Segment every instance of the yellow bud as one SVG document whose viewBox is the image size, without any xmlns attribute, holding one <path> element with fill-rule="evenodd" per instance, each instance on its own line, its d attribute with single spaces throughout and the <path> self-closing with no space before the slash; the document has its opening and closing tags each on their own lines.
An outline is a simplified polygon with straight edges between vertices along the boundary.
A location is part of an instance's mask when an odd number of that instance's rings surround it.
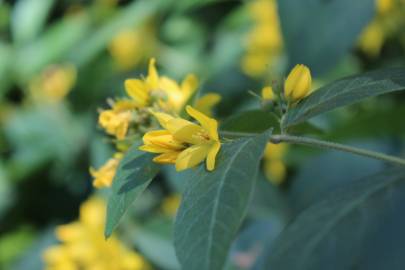
<svg viewBox="0 0 405 270">
<path fill-rule="evenodd" d="M 275 96 L 272 88 L 273 87 L 267 86 L 263 88 L 261 92 L 262 98 L 265 100 L 273 100 Z"/>
<path fill-rule="evenodd" d="M 292 70 L 288 76 L 285 82 L 284 87 L 284 93 L 287 100 L 294 102 L 298 101 L 305 97 L 310 93 L 311 83 L 312 80 L 310 71 L 308 67 L 301 64 L 297 64 Z"/>
</svg>

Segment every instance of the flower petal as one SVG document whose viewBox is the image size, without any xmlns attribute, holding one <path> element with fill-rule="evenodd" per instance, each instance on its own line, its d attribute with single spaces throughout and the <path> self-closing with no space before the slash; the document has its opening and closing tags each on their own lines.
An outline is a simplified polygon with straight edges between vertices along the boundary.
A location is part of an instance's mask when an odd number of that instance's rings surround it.
<svg viewBox="0 0 405 270">
<path fill-rule="evenodd" d="M 211 147 L 207 144 L 204 144 L 200 145 L 195 145 L 188 148 L 180 153 L 176 161 L 176 169 L 177 171 L 181 171 L 195 166 L 200 163 L 206 158 L 210 148 Z"/>
<path fill-rule="evenodd" d="M 159 123 L 163 128 L 168 129 L 167 126 L 167 122 L 170 120 L 174 119 L 174 117 L 168 114 L 164 113 L 156 112 L 152 112 L 152 113 L 156 119 L 157 119 Z"/>
<path fill-rule="evenodd" d="M 208 133 L 209 137 L 213 140 L 217 141 L 219 140 L 217 128 L 218 128 L 218 124 L 216 120 L 208 117 L 202 113 L 190 106 L 187 106 L 186 109 L 187 113 L 192 117 L 198 121 L 201 125 Z"/>
<path fill-rule="evenodd" d="M 207 170 L 210 171 L 214 170 L 215 166 L 216 157 L 220 149 L 221 145 L 219 141 L 216 141 L 210 148 L 208 152 L 207 158 L 206 165 Z"/>
<path fill-rule="evenodd" d="M 169 103 L 177 112 L 181 110 L 183 105 L 187 99 L 188 97 L 184 96 L 184 95 L 181 91 L 179 86 L 176 81 L 173 80 L 167 77 L 162 77 L 160 80 L 159 85 L 159 89 L 163 90 L 166 94 L 168 98 Z"/>
<path fill-rule="evenodd" d="M 153 145 L 143 145 L 138 148 L 138 149 L 142 151 L 153 153 L 166 153 L 172 150 L 161 146 Z"/>
<path fill-rule="evenodd" d="M 200 135 L 204 132 L 203 128 L 198 125 L 186 120 L 179 118 L 175 118 L 173 119 L 168 121 L 166 125 L 166 127 L 176 140 L 192 144 L 200 144 L 204 142 L 204 138 Z"/>
<path fill-rule="evenodd" d="M 175 140 L 173 136 L 166 130 L 157 130 L 155 131 L 151 131 L 146 133 L 143 137 L 143 141 L 145 145 L 153 145 L 155 146 L 167 148 L 171 150 L 180 150 L 185 148 L 183 144 L 180 142 Z"/>
<path fill-rule="evenodd" d="M 156 61 L 155 58 L 151 58 L 149 62 L 148 75 L 146 79 L 147 82 L 152 89 L 158 89 L 159 85 L 159 76 L 155 66 Z"/>
<path fill-rule="evenodd" d="M 153 159 L 154 162 L 162 164 L 175 164 L 178 157 L 180 153 L 180 152 L 173 151 L 171 152 L 164 153 L 154 158 Z"/>
<path fill-rule="evenodd" d="M 182 91 L 184 96 L 186 96 L 185 100 L 186 99 L 187 99 L 197 90 L 199 83 L 198 79 L 194 74 L 190 74 L 186 76 L 186 78 L 182 81 L 181 86 L 181 91 Z"/>
<path fill-rule="evenodd" d="M 149 99 L 149 89 L 146 84 L 142 80 L 136 79 L 129 79 L 125 80 L 125 88 L 128 95 L 136 101 L 142 106 L 146 105 Z"/>
<path fill-rule="evenodd" d="M 222 97 L 218 94 L 214 93 L 208 93 L 203 96 L 197 99 L 196 103 L 195 104 L 195 109 L 208 116 L 211 116 L 212 114 L 213 107 L 220 102 L 221 98 Z"/>
</svg>

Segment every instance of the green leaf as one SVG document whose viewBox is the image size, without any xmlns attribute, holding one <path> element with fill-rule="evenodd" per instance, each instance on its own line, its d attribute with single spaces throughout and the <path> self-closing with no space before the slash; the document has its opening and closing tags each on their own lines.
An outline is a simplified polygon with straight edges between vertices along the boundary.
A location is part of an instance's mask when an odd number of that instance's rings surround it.
<svg viewBox="0 0 405 270">
<path fill-rule="evenodd" d="M 16 4 L 13 10 L 11 24 L 11 29 L 14 41 L 19 44 L 22 44 L 31 40 L 37 36 L 40 32 L 46 21 L 49 12 L 51 8 L 54 3 L 54 0 L 19 0 Z"/>
<path fill-rule="evenodd" d="M 374 174 L 384 169 L 385 165 L 382 161 L 355 155 L 348 153 L 336 151 L 328 151 L 314 157 L 307 157 L 301 162 L 299 167 L 293 177 L 287 193 L 292 210 L 296 213 L 301 211 L 321 199 L 329 193 L 333 193 L 338 188 L 369 175 Z M 368 141 L 363 139 L 360 141 L 351 141 L 347 142 L 349 145 L 380 152 L 392 154 L 392 145 L 388 145 L 381 141 Z"/>
<path fill-rule="evenodd" d="M 404 212 L 405 208 L 405 168 L 393 168 L 372 176 L 354 182 L 328 196 L 321 202 L 312 206 L 303 212 L 285 229 L 271 248 L 267 252 L 267 258 L 260 262 L 255 269 L 301 270 L 334 269 L 402 269 L 405 262 L 404 255 L 402 257 L 405 238 L 403 231 L 405 224 Z"/>
<path fill-rule="evenodd" d="M 80 41 L 84 39 L 90 29 L 90 25 L 91 19 L 89 15 L 90 14 L 82 13 L 81 14 L 69 16 L 52 25 L 41 37 L 30 43 L 26 44 L 16 52 L 13 69 L 20 81 L 24 82 L 32 77 L 35 73 L 39 71 L 48 64 L 64 60 L 65 54 L 70 51 L 73 47 L 78 45 Z"/>
<path fill-rule="evenodd" d="M 217 2 L 219 2 L 216 0 L 177 0 L 176 2 L 175 0 L 175 5 L 178 11 L 181 12 L 189 11 L 190 10 L 199 8 L 202 6 Z"/>
<path fill-rule="evenodd" d="M 349 0 L 279 0 L 278 3 L 281 26 L 291 67 L 299 62 L 308 65 L 315 75 L 321 74 L 327 71 L 336 65 L 341 58 L 351 49 L 356 42 L 360 33 L 373 17 L 374 13 L 375 0 L 359 0 L 355 1 Z"/>
<path fill-rule="evenodd" d="M 121 218 L 126 211 L 137 198 L 147 187 L 159 171 L 159 166 L 152 161 L 153 155 L 142 151 L 138 150 L 139 144 L 134 144 L 128 151 L 120 163 L 113 181 L 112 188 L 112 192 L 108 200 L 105 232 L 105 236 L 109 237 L 117 226 Z"/>
<path fill-rule="evenodd" d="M 320 88 L 313 93 L 288 112 L 283 122 L 285 128 L 295 125 L 315 116 L 340 107 L 352 104 L 366 98 L 396 91 L 405 90 L 405 68 L 391 68 L 382 70 L 368 72 L 360 75 L 352 76 L 333 82 Z"/>
<path fill-rule="evenodd" d="M 173 270 L 181 269 L 176 257 L 173 243 L 172 234 L 173 224 L 171 219 L 165 219 L 158 217 L 152 222 L 157 224 L 148 224 L 148 223 L 141 227 L 136 227 L 133 231 L 133 236 L 134 242 L 138 250 L 149 260 L 162 269 Z"/>
<path fill-rule="evenodd" d="M 123 29 L 138 27 L 154 14 L 164 3 L 160 1 L 147 1 L 136 1 L 122 8 L 113 19 L 109 21 L 86 38 L 86 41 L 79 44 L 70 51 L 69 60 L 79 66 L 83 66 L 89 63 L 96 56 L 102 52 L 117 33 Z"/>
<path fill-rule="evenodd" d="M 174 239 L 177 256 L 183 269 L 191 270 L 195 269 L 202 270 L 222 269 L 232 242 L 243 220 L 254 186 L 259 163 L 270 132 L 266 132 L 258 136 L 246 138 L 223 144 L 217 159 L 217 165 L 214 171 L 207 172 L 204 165 L 200 166 L 188 180 L 181 205 L 176 218 Z"/>
<path fill-rule="evenodd" d="M 61 104 L 57 106 L 48 106 L 43 104 L 41 106 L 21 108 L 8 116 L 4 121 L 2 126 L 7 142 L 7 146 L 13 149 L 11 156 L 7 160 L 7 168 L 10 178 L 14 180 L 26 180 L 30 174 L 34 171 L 52 161 L 52 169 L 60 169 L 65 166 L 72 165 L 87 143 L 88 125 L 84 117 L 75 118 L 65 105 Z"/>
<path fill-rule="evenodd" d="M 275 128 L 277 133 L 277 129 L 280 125 L 277 118 L 271 113 L 260 110 L 252 110 L 248 111 L 242 112 L 227 118 L 221 126 L 221 130 L 237 132 L 256 133 L 261 133 L 271 128 Z"/>
</svg>

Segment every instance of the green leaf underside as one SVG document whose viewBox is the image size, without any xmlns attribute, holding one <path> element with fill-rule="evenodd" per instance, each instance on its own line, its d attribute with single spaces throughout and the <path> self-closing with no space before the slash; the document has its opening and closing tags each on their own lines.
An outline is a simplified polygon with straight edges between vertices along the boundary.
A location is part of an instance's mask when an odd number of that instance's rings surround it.
<svg viewBox="0 0 405 270">
<path fill-rule="evenodd" d="M 148 186 L 159 170 L 159 166 L 152 161 L 154 155 L 149 153 L 143 152 L 138 150 L 139 144 L 134 144 L 130 149 L 120 163 L 113 181 L 111 194 L 108 200 L 105 232 L 105 236 L 109 237 L 117 226 L 120 220 L 126 211 L 137 198 Z"/>
<path fill-rule="evenodd" d="M 242 112 L 228 118 L 224 122 L 221 126 L 221 129 L 227 131 L 239 132 L 256 133 L 262 133 L 270 128 L 279 126 L 279 122 L 277 118 L 273 115 L 271 113 L 260 110 L 251 110 L 249 111 Z M 277 133 L 277 131 L 274 132 Z"/>
<path fill-rule="evenodd" d="M 284 128 L 292 126 L 307 120 L 310 118 L 334 109 L 340 107 L 352 104 L 360 101 L 366 98 L 383 94 L 396 91 L 405 90 L 405 68 L 391 68 L 389 69 L 379 70 L 345 78 L 334 82 L 320 88 L 313 93 L 288 112 L 283 123 Z"/>
<path fill-rule="evenodd" d="M 402 232 L 405 225 L 405 218 L 403 214 L 405 209 L 405 168 L 394 168 L 364 179 L 353 182 L 326 199 L 302 212 L 282 233 L 266 254 L 254 269 L 300 270 L 333 269 L 403 269 L 405 259 L 403 255 L 405 236 Z"/>
<path fill-rule="evenodd" d="M 267 132 L 258 136 L 246 138 L 223 144 L 217 159 L 217 165 L 214 171 L 208 173 L 203 165 L 196 169 L 193 176 L 188 179 L 180 208 L 176 220 L 174 237 L 176 252 L 183 269 L 213 270 L 222 269 L 231 244 L 244 217 L 254 186 L 259 163 L 270 132 Z"/>
</svg>

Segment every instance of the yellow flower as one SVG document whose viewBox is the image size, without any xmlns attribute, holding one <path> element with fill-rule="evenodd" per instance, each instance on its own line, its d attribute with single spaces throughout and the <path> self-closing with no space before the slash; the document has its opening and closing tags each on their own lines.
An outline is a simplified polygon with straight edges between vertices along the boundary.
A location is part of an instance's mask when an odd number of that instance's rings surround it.
<svg viewBox="0 0 405 270">
<path fill-rule="evenodd" d="M 157 45 L 155 31 L 152 20 L 148 20 L 147 22 L 135 28 L 128 28 L 120 30 L 112 39 L 108 47 L 110 53 L 117 67 L 121 70 L 125 71 L 130 70 L 155 53 L 157 49 Z"/>
<path fill-rule="evenodd" d="M 385 14 L 389 12 L 394 6 L 394 0 L 376 0 L 376 4 L 377 12 L 380 14 Z"/>
<path fill-rule="evenodd" d="M 268 69 L 272 67 L 280 55 L 283 46 L 283 42 L 280 27 L 277 9 L 277 4 L 276 0 L 257 0 L 248 2 L 248 10 L 253 21 L 253 27 L 246 37 L 246 53 L 241 62 L 241 66 L 243 71 L 250 76 L 255 77 L 263 76 Z"/>
<path fill-rule="evenodd" d="M 144 47 L 142 37 L 142 33 L 131 29 L 125 29 L 120 32 L 114 37 L 109 46 L 109 50 L 118 67 L 122 70 L 128 70 L 136 66 L 141 60 L 143 56 L 142 51 Z"/>
<path fill-rule="evenodd" d="M 123 156 L 122 153 L 116 153 L 113 158 L 110 158 L 102 167 L 97 170 L 93 169 L 95 168 L 90 168 L 90 173 L 93 178 L 94 178 L 93 182 L 93 186 L 97 188 L 99 188 L 110 187 L 112 183 L 114 177 L 119 163 Z"/>
<path fill-rule="evenodd" d="M 263 88 L 261 92 L 261 97 L 262 95 L 263 100 L 268 101 L 274 100 L 275 96 L 272 88 L 273 87 L 267 86 Z"/>
<path fill-rule="evenodd" d="M 283 161 L 283 159 L 288 149 L 287 145 L 282 143 L 278 144 L 267 143 L 264 153 L 264 171 L 267 179 L 274 184 L 279 185 L 284 181 L 287 171 L 286 167 Z"/>
<path fill-rule="evenodd" d="M 69 64 L 65 64 L 63 65 L 53 65 L 48 67 L 37 77 L 33 79 L 30 83 L 30 90 L 33 97 L 35 99 L 42 102 L 43 101 L 57 102 L 63 99 L 69 92 L 73 87 L 76 81 L 76 69 L 73 65 Z"/>
<path fill-rule="evenodd" d="M 79 220 L 69 224 L 57 227 L 56 234 L 61 243 L 56 246 L 52 246 L 44 252 L 43 257 L 46 265 L 46 269 L 64 270 L 65 269 L 76 269 L 135 270 L 146 270 L 150 268 L 147 262 L 138 254 L 129 250 L 114 236 L 105 241 L 103 234 L 106 204 L 102 199 L 94 197 L 83 203 L 80 209 L 80 215 Z"/>
<path fill-rule="evenodd" d="M 312 80 L 310 71 L 308 67 L 302 64 L 298 64 L 292 69 L 287 78 L 284 85 L 284 92 L 286 99 L 293 102 L 297 102 L 305 97 L 310 94 L 311 84 Z"/>
<path fill-rule="evenodd" d="M 282 159 L 286 153 L 288 149 L 288 145 L 283 143 L 275 144 L 271 143 L 267 143 L 266 146 L 264 153 L 264 158 L 267 159 L 271 160 Z"/>
<path fill-rule="evenodd" d="M 206 166 L 207 170 L 212 171 L 215 167 L 215 162 L 216 156 L 220 149 L 220 143 L 217 129 L 218 125 L 216 120 L 208 117 L 190 106 L 186 106 L 186 110 L 189 115 L 198 121 L 200 125 L 191 122 L 184 119 L 174 117 L 164 113 L 153 113 L 164 130 L 154 131 L 146 133 L 143 139 L 145 144 L 140 147 L 141 150 L 154 153 L 162 153 L 154 159 L 154 161 L 160 163 L 174 163 L 178 172 L 195 166 L 202 162 L 206 159 Z"/>
<path fill-rule="evenodd" d="M 374 21 L 366 27 L 366 28 L 363 32 L 360 37 L 359 44 L 360 48 L 367 54 L 372 57 L 378 56 L 380 52 L 384 42 L 385 36 L 384 30 L 380 24 L 376 21 Z"/>
<path fill-rule="evenodd" d="M 164 198 L 161 208 L 164 214 L 168 216 L 174 216 L 176 213 L 178 209 L 180 204 L 181 198 L 179 194 L 173 194 L 169 196 Z"/>
<path fill-rule="evenodd" d="M 197 99 L 194 106 L 195 108 L 196 109 L 202 113 L 210 117 L 214 114 L 213 113 L 212 111 L 214 106 L 215 106 L 220 102 L 221 98 L 222 97 L 218 94 L 214 93 L 208 93 Z"/>
<path fill-rule="evenodd" d="M 266 178 L 274 184 L 277 185 L 281 184 L 285 179 L 286 173 L 287 173 L 285 164 L 282 161 L 278 160 L 274 160 L 272 161 L 268 160 L 264 162 L 264 167 Z"/>
<path fill-rule="evenodd" d="M 145 80 L 137 79 L 129 79 L 125 81 L 125 86 L 127 94 L 135 100 L 139 106 L 144 107 L 152 105 L 152 103 L 157 101 L 157 104 L 164 110 L 170 112 L 179 113 L 192 95 L 198 88 L 198 80 L 196 76 L 192 74 L 190 74 L 184 79 L 180 85 L 175 81 L 165 76 L 160 77 L 155 66 L 155 59 L 152 58 L 149 63 L 148 75 Z"/>
<path fill-rule="evenodd" d="M 128 131 L 129 125 L 132 118 L 132 112 L 137 106 L 136 104 L 130 101 L 122 100 L 114 103 L 113 108 L 108 110 L 105 110 L 100 113 L 98 121 L 101 127 L 105 129 L 108 134 L 116 136 L 118 140 L 124 139 Z"/>
</svg>

